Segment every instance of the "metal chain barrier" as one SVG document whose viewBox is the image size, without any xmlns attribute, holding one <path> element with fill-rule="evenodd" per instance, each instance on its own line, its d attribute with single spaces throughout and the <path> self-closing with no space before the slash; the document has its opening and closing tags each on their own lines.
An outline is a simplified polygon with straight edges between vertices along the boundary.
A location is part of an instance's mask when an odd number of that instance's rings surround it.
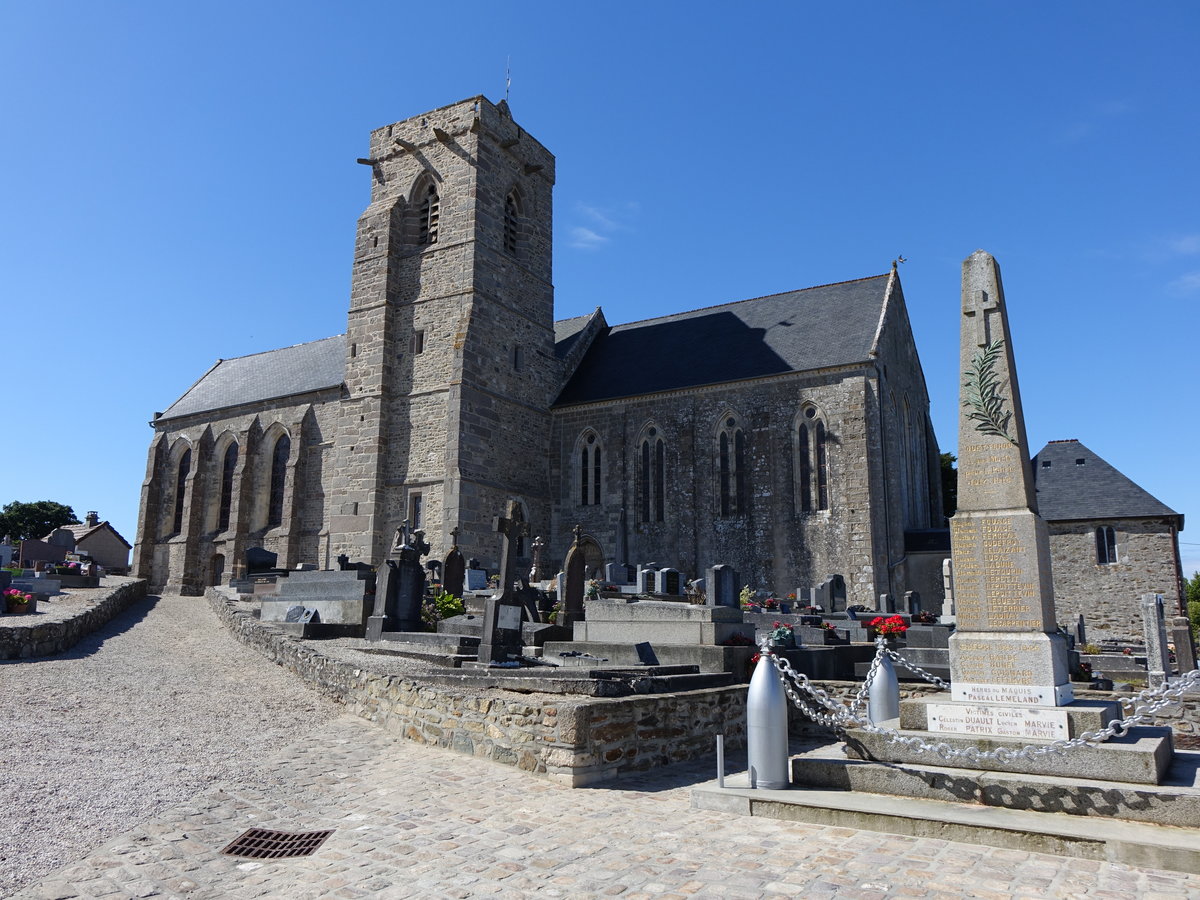
<svg viewBox="0 0 1200 900">
<path fill-rule="evenodd" d="M 787 660 L 773 651 L 765 639 L 761 645 L 761 654 L 770 659 L 782 677 L 786 694 L 801 712 L 817 723 L 839 731 L 854 728 L 886 737 L 889 742 L 902 745 L 915 752 L 932 753 L 947 761 L 958 759 L 974 763 L 987 760 L 1005 763 L 1020 759 L 1027 760 L 1102 743 L 1112 737 L 1126 735 L 1131 728 L 1153 717 L 1158 711 L 1180 703 L 1185 693 L 1200 686 L 1200 669 L 1179 677 L 1175 683 L 1141 691 L 1132 698 L 1121 698 L 1121 704 L 1134 712 L 1131 716 L 1110 723 L 1104 729 L 1086 732 L 1071 740 L 1057 740 L 1044 745 L 1028 745 L 1019 749 L 997 748 L 988 752 L 969 747 L 957 749 L 944 742 L 930 742 L 919 736 L 911 736 L 872 724 L 864 714 L 870 685 L 885 654 L 926 680 L 944 689 L 950 687 L 945 681 L 906 661 L 880 638 L 867 676 L 849 704 L 834 699 L 825 691 L 813 685 L 807 675 L 796 671 Z"/>
</svg>

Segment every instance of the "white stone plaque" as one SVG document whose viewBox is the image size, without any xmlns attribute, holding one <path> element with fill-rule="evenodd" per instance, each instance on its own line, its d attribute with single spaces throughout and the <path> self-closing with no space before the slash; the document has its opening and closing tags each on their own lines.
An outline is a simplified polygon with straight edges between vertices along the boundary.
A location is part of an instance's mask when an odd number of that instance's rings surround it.
<svg viewBox="0 0 1200 900">
<path fill-rule="evenodd" d="M 1071 683 L 1055 686 L 993 684 L 976 684 L 961 682 L 951 682 L 951 697 L 955 702 L 978 703 L 1011 704 L 1052 707 L 1064 705 L 1074 700 L 1073 689 Z"/>
<path fill-rule="evenodd" d="M 927 711 L 929 731 L 973 735 L 988 735 L 1029 739 L 1064 740 L 1069 737 L 1068 714 L 1066 710 L 1033 707 L 935 704 L 928 704 Z"/>
<path fill-rule="evenodd" d="M 502 629 L 517 630 L 521 628 L 521 621 L 522 607 L 518 605 L 506 604 L 500 604 L 498 610 L 498 617 L 497 621 L 498 627 Z"/>
</svg>

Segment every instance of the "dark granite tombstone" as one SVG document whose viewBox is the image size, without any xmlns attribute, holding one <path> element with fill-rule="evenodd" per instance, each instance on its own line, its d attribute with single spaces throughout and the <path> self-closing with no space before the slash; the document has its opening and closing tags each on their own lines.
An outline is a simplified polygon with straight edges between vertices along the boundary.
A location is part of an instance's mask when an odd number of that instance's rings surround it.
<svg viewBox="0 0 1200 900">
<path fill-rule="evenodd" d="M 909 591 L 904 593 L 904 602 L 906 611 L 911 615 L 916 615 L 922 611 L 920 595 L 918 591 Z"/>
<path fill-rule="evenodd" d="M 844 578 L 839 574 L 834 574 L 827 577 L 817 589 L 817 605 L 827 612 L 844 612 L 847 604 L 847 596 Z"/>
<path fill-rule="evenodd" d="M 565 594 L 563 598 L 563 608 L 558 617 L 558 624 L 570 627 L 576 622 L 584 619 L 585 568 L 586 564 L 584 552 L 581 545 L 582 529 L 578 524 L 574 529 L 575 540 L 567 555 L 566 564 Z"/>
<path fill-rule="evenodd" d="M 379 567 L 374 610 L 367 623 L 367 640 L 379 640 L 384 631 L 418 631 L 422 629 L 421 610 L 426 580 L 425 571 L 419 559 L 431 549 L 424 539 L 424 531 L 418 530 L 412 533 L 412 544 L 409 543 L 408 524 L 404 523 L 396 532 L 396 537 L 388 559 Z"/>
<path fill-rule="evenodd" d="M 1087 643 L 1087 634 L 1084 616 L 1081 613 L 1078 617 L 1074 635 L 1077 647 L 1081 650 Z"/>
<path fill-rule="evenodd" d="M 878 601 L 876 611 L 880 614 L 892 614 L 896 612 L 894 599 L 890 593 L 882 593 L 878 595 Z"/>
<path fill-rule="evenodd" d="M 678 596 L 682 594 L 682 579 L 679 571 L 672 568 L 666 568 L 659 571 L 659 593 L 672 596 Z"/>
<path fill-rule="evenodd" d="M 452 545 L 443 562 L 443 590 L 448 594 L 461 598 L 463 594 L 466 566 L 464 558 L 457 542 L 460 530 L 457 526 L 449 531 L 452 539 Z"/>
<path fill-rule="evenodd" d="M 507 516 L 494 518 L 492 529 L 502 535 L 502 556 L 499 590 L 487 599 L 484 612 L 484 628 L 479 648 L 478 661 L 482 663 L 508 662 L 511 656 L 519 656 L 522 648 L 521 629 L 523 605 L 514 588 L 516 567 L 515 560 L 518 539 L 528 532 L 528 524 L 524 522 L 520 504 L 509 500 Z"/>
<path fill-rule="evenodd" d="M 277 554 L 266 550 L 261 547 L 252 547 L 245 550 L 246 570 L 247 576 L 275 571 L 278 558 Z"/>
<path fill-rule="evenodd" d="M 719 564 L 709 569 L 706 584 L 707 596 L 706 605 L 717 606 L 738 607 L 740 586 L 737 573 L 731 565 Z"/>
</svg>

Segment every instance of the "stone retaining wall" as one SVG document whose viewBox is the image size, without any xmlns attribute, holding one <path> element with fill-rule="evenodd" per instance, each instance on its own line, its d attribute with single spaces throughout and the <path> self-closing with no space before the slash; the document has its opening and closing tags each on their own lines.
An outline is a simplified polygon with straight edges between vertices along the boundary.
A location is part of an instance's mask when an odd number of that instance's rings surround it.
<svg viewBox="0 0 1200 900">
<path fill-rule="evenodd" d="M 118 585 L 93 606 L 64 621 L 14 625 L 6 625 L 0 618 L 0 660 L 23 659 L 60 653 L 70 649 L 81 639 L 99 628 L 146 596 L 146 581 L 130 579 Z"/>
<path fill-rule="evenodd" d="M 523 693 L 423 683 L 416 678 L 378 674 L 322 655 L 318 649 L 246 614 L 219 591 L 209 590 L 205 596 L 234 636 L 301 677 L 306 683 L 397 736 L 488 759 L 576 786 L 715 752 L 715 734 L 724 733 L 729 749 L 745 746 L 745 685 L 675 693 L 604 699 Z"/>
<path fill-rule="evenodd" d="M 497 689 L 424 683 L 418 678 L 384 675 L 323 656 L 317 648 L 243 612 L 219 591 L 209 590 L 206 598 L 233 635 L 299 676 L 308 684 L 398 737 L 492 760 L 574 786 L 715 753 L 715 735 L 724 734 L 727 749 L 745 747 L 745 685 L 663 694 L 604 699 L 503 691 Z M 1161 717 L 1155 723 L 1173 726 L 1181 733 L 1193 733 L 1200 722 L 1200 705 L 1193 705 L 1175 719 Z M 789 730 L 796 736 L 830 733 L 789 707 Z M 860 687 L 855 682 L 813 682 L 835 698 L 849 704 Z M 901 683 L 901 699 L 931 694 L 938 690 L 931 685 Z M 1115 695 L 1098 692 L 1078 692 L 1081 699 L 1112 699 Z"/>
</svg>

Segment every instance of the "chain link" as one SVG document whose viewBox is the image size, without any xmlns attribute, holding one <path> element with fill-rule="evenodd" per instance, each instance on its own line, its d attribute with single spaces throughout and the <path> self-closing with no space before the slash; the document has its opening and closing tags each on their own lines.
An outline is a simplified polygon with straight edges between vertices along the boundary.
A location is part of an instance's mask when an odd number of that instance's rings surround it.
<svg viewBox="0 0 1200 900">
<path fill-rule="evenodd" d="M 895 651 L 888 648 L 883 638 L 877 638 L 877 651 L 864 681 L 849 704 L 832 698 L 826 691 L 813 685 L 807 675 L 796 671 L 786 659 L 774 652 L 765 638 L 760 646 L 762 655 L 769 658 L 782 677 L 786 694 L 803 714 L 819 724 L 841 731 L 853 728 L 884 736 L 890 743 L 900 744 L 916 752 L 933 753 L 945 760 L 965 760 L 971 763 L 990 761 L 1005 763 L 1017 760 L 1029 760 L 1101 743 L 1113 737 L 1124 736 L 1131 729 L 1167 707 L 1178 705 L 1189 690 L 1200 688 L 1200 669 L 1179 677 L 1175 684 L 1165 683 L 1161 687 L 1144 689 L 1132 698 L 1121 698 L 1120 703 L 1134 713 L 1097 731 L 1089 731 L 1069 740 L 1056 740 L 1043 745 L 1029 745 L 1016 749 L 1002 747 L 989 751 L 982 751 L 972 747 L 956 748 L 945 742 L 932 742 L 872 724 L 864 714 L 870 685 L 885 654 L 921 677 L 943 689 L 950 688 L 946 682 L 906 660 Z"/>
</svg>

